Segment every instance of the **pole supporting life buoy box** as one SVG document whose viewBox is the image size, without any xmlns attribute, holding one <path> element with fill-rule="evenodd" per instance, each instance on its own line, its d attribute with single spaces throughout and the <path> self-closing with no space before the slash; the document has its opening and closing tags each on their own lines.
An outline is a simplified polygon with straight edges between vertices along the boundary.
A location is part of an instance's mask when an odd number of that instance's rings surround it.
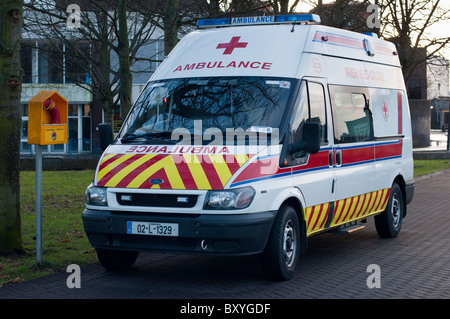
<svg viewBox="0 0 450 319">
<path fill-rule="evenodd" d="M 67 143 L 68 131 L 68 101 L 56 91 L 43 90 L 29 100 L 28 107 L 28 144 L 41 145 L 63 144 Z"/>
</svg>

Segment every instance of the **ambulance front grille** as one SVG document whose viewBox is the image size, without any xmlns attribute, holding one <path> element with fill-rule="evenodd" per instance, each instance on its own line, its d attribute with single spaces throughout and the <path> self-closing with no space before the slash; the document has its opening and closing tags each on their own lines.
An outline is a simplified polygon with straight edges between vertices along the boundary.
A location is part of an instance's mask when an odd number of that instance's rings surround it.
<svg viewBox="0 0 450 319">
<path fill-rule="evenodd" d="M 150 194 L 128 193 L 117 193 L 116 195 L 117 201 L 119 205 L 126 206 L 156 207 L 163 207 L 186 208 L 191 208 L 196 205 L 198 196 L 196 195 L 186 195 L 164 194 Z"/>
</svg>

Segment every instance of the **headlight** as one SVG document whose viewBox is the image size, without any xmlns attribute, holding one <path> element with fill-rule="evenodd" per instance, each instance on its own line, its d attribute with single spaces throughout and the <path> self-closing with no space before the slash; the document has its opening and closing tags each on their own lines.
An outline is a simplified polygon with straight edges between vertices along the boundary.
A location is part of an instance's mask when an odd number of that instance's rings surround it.
<svg viewBox="0 0 450 319">
<path fill-rule="evenodd" d="M 91 185 L 86 189 L 85 196 L 85 201 L 87 205 L 103 206 L 107 206 L 107 191 L 106 193 L 107 188 L 102 187 L 98 187 Z"/>
<path fill-rule="evenodd" d="M 231 190 L 212 191 L 208 191 L 205 200 L 204 209 L 240 209 L 247 208 L 251 203 L 253 199 L 255 194 L 255 190 L 251 187 L 245 187 Z"/>
</svg>

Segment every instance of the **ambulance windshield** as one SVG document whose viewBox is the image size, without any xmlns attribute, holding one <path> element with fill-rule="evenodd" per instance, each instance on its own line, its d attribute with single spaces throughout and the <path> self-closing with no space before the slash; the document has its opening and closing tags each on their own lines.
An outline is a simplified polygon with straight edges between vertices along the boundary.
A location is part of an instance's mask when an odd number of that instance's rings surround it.
<svg viewBox="0 0 450 319">
<path fill-rule="evenodd" d="M 294 84 L 291 79 L 252 77 L 227 78 L 223 77 L 214 77 L 212 78 L 195 78 L 175 79 L 151 82 L 148 84 L 132 109 L 122 129 L 120 138 L 123 143 L 154 139 L 171 139 L 173 130 L 195 134 L 211 132 L 225 133 L 228 129 L 271 133 L 274 128 L 279 128 L 288 101 Z M 205 145 L 212 140 L 204 140 Z"/>
</svg>

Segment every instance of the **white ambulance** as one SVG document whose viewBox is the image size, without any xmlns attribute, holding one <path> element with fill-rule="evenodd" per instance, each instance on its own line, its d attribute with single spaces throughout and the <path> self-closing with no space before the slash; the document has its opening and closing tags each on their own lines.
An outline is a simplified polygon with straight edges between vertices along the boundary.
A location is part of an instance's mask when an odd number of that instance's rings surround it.
<svg viewBox="0 0 450 319">
<path fill-rule="evenodd" d="M 361 228 L 368 217 L 375 216 L 376 230 L 381 237 L 397 237 L 414 190 L 411 127 L 407 96 L 395 45 L 372 36 L 320 25 L 320 18 L 315 15 L 290 15 L 206 20 L 198 21 L 198 29 L 184 37 L 152 76 L 128 115 L 117 137 L 101 157 L 92 183 L 86 190 L 86 208 L 82 215 L 86 233 L 102 265 L 111 270 L 131 267 L 140 251 L 195 254 L 230 255 L 261 254 L 264 268 L 270 278 L 282 281 L 293 277 L 300 255 L 306 251 L 308 236 L 329 231 L 350 232 Z"/>
</svg>

